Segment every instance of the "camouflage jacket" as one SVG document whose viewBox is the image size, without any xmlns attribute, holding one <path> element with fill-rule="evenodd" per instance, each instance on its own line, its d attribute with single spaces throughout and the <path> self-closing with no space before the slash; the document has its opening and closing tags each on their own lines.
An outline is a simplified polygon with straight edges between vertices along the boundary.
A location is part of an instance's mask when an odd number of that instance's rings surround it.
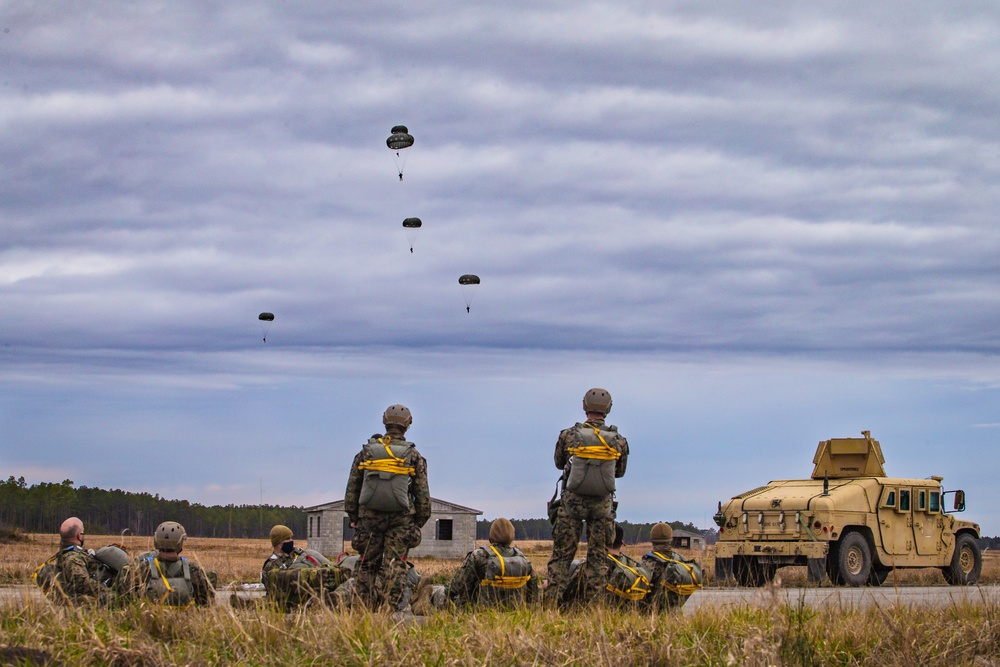
<svg viewBox="0 0 1000 667">
<path fill-rule="evenodd" d="M 73 545 L 62 548 L 57 556 L 55 564 L 59 588 L 68 600 L 76 603 L 85 602 L 94 602 L 105 604 L 111 600 L 111 591 L 99 582 L 101 563 L 89 553 L 81 547 Z"/>
<path fill-rule="evenodd" d="M 407 454 L 407 464 L 414 468 L 414 474 L 409 485 L 409 493 L 413 506 L 412 515 L 416 525 L 421 528 L 430 517 L 431 508 L 426 461 L 414 446 Z M 366 460 L 364 446 L 361 451 L 355 456 L 352 462 L 344 500 L 345 510 L 352 523 L 356 524 L 361 516 L 383 515 L 384 513 L 371 510 L 360 505 L 359 500 L 365 473 L 358 466 Z M 395 439 L 403 439 L 403 432 L 389 430 L 388 434 Z"/>
<path fill-rule="evenodd" d="M 556 444 L 554 456 L 555 467 L 561 470 L 565 470 L 569 462 L 571 455 L 568 450 L 582 445 L 577 430 L 581 423 L 561 431 Z M 582 423 L 607 430 L 614 431 L 616 435 L 607 444 L 617 450 L 621 455 L 615 466 L 615 477 L 620 478 L 624 476 L 626 469 L 629 452 L 629 448 L 626 438 L 617 432 L 617 427 L 610 425 L 606 425 L 603 419 L 592 419 Z"/>
</svg>

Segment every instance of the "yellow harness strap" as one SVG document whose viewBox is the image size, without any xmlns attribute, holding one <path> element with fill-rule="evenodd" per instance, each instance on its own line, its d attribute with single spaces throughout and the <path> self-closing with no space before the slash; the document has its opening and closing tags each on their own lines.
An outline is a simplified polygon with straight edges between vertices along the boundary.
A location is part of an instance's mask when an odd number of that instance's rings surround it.
<svg viewBox="0 0 1000 667">
<path fill-rule="evenodd" d="M 405 459 L 396 457 L 392 452 L 389 446 L 392 437 L 387 435 L 384 440 L 379 437 L 378 442 L 384 446 L 389 458 L 387 459 L 376 459 L 359 463 L 358 470 L 368 470 L 378 472 L 385 472 L 395 474 L 406 474 L 411 476 L 415 476 L 415 467 L 406 465 Z"/>
<path fill-rule="evenodd" d="M 167 599 L 173 590 L 161 567 L 159 559 L 154 557 L 153 561 L 156 567 L 157 572 L 166 589 L 159 602 L 165 606 L 172 606 L 179 609 L 186 609 L 192 606 L 195 603 L 193 599 L 184 605 L 180 606 L 171 605 L 167 604 Z"/>
<path fill-rule="evenodd" d="M 701 583 L 687 584 L 680 584 L 674 585 L 662 580 L 661 584 L 669 590 L 679 595 L 688 596 L 692 594 L 703 587 Z M 652 552 L 657 556 L 666 562 L 677 563 L 687 569 L 693 581 L 697 580 L 694 574 L 693 567 L 685 562 L 669 558 L 657 552 Z"/>
<path fill-rule="evenodd" d="M 640 600 L 646 596 L 651 590 L 648 579 L 642 574 L 625 563 L 617 559 L 612 555 L 608 553 L 608 557 L 615 563 L 636 575 L 636 579 L 627 590 L 616 588 L 610 583 L 606 586 L 606 590 L 626 599 L 634 601 Z"/>
<path fill-rule="evenodd" d="M 501 568 L 501 575 L 491 580 L 482 580 L 480 585 L 503 589 L 516 589 L 524 587 L 530 579 L 530 575 L 509 577 L 505 575 L 505 566 L 504 559 L 497 549 L 490 543 L 490 548 L 497 556 L 500 562 Z"/>
<path fill-rule="evenodd" d="M 571 447 L 567 449 L 568 453 L 578 457 L 587 459 L 610 460 L 616 460 L 621 457 L 621 453 L 609 445 L 601 435 L 599 429 L 588 423 L 587 426 L 593 429 L 595 434 L 601 442 L 601 446 L 589 446 Z"/>
<path fill-rule="evenodd" d="M 32 576 L 32 581 L 37 584 L 37 578 L 40 571 L 47 565 L 48 565 L 57 559 L 59 553 L 52 556 L 40 565 L 33 571 Z"/>
</svg>

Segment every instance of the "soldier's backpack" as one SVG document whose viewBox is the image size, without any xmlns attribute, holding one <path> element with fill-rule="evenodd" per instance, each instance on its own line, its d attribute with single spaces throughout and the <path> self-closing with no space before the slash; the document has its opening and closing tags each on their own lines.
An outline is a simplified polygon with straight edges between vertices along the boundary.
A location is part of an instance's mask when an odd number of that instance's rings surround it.
<svg viewBox="0 0 1000 667">
<path fill-rule="evenodd" d="M 580 495 L 598 497 L 604 497 L 615 493 L 615 476 L 616 462 L 621 456 L 620 452 L 607 443 L 618 434 L 614 426 L 597 427 L 590 424 L 582 424 L 578 423 L 575 428 L 582 444 L 576 447 L 570 447 L 567 451 L 571 455 L 568 463 L 569 471 L 566 482 L 566 489 Z"/>
<path fill-rule="evenodd" d="M 372 438 L 364 445 L 365 459 L 357 466 L 363 473 L 363 479 L 358 501 L 360 505 L 372 510 L 384 512 L 396 512 L 412 510 L 412 503 L 409 492 L 411 478 L 415 475 L 415 470 L 406 460 L 408 453 L 414 448 L 414 444 L 405 440 L 394 441 L 387 435 L 382 438 Z"/>
<path fill-rule="evenodd" d="M 606 590 L 614 596 L 622 600 L 635 601 L 641 600 L 652 591 L 651 579 L 652 574 L 648 567 L 623 554 L 619 556 L 608 554 L 608 558 L 611 562 L 609 569 Z"/>
<path fill-rule="evenodd" d="M 116 578 L 124 567 L 128 565 L 130 561 L 127 553 L 121 548 L 115 545 L 107 545 L 99 549 L 94 553 L 94 557 L 102 564 L 98 571 L 98 578 L 101 583 L 108 587 L 112 587 Z"/>
<path fill-rule="evenodd" d="M 650 552 L 643 558 L 653 563 L 660 563 L 664 565 L 663 572 L 658 585 L 665 587 L 669 593 L 668 597 L 672 604 L 682 605 L 686 602 L 687 598 L 703 586 L 704 580 L 703 570 L 697 561 L 685 558 L 676 552 L 669 551 L 665 554 L 660 552 Z"/>
<path fill-rule="evenodd" d="M 485 602 L 490 602 L 498 604 L 506 604 L 514 602 L 524 602 L 526 595 L 525 589 L 531 577 L 531 563 L 521 551 L 515 547 L 510 547 L 512 554 L 505 557 L 493 544 L 479 548 L 490 552 L 486 564 L 484 577 L 480 583 L 480 599 Z"/>
<path fill-rule="evenodd" d="M 194 604 L 194 587 L 191 581 L 190 566 L 186 558 L 182 557 L 177 561 L 171 562 L 164 562 L 154 555 L 148 555 L 145 559 L 149 566 L 150 573 L 146 586 L 146 597 L 169 607 L 186 608 Z"/>
<path fill-rule="evenodd" d="M 58 572 L 56 566 L 56 561 L 58 557 L 58 551 L 35 569 L 32 575 L 33 581 L 46 593 L 56 584 Z"/>
</svg>

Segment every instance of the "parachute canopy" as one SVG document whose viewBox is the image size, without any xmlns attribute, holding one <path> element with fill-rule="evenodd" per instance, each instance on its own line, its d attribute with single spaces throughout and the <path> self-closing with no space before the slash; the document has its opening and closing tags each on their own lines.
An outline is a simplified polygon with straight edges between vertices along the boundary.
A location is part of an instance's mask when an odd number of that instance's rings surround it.
<svg viewBox="0 0 1000 667">
<path fill-rule="evenodd" d="M 414 141 L 413 136 L 409 134 L 406 126 L 400 125 L 392 127 L 391 134 L 386 141 L 386 145 L 394 152 L 393 157 L 397 170 L 400 182 L 403 180 L 403 172 L 406 160 L 405 156 L 401 157 L 399 152 L 413 145 Z"/>
<path fill-rule="evenodd" d="M 258 317 L 261 330 L 261 334 L 265 343 L 271 324 L 275 318 L 274 314 L 269 312 L 261 312 Z"/>
<path fill-rule="evenodd" d="M 422 222 L 420 218 L 412 217 L 410 218 L 406 218 L 402 223 L 402 227 L 409 229 L 417 229 L 422 226 Z"/>
<path fill-rule="evenodd" d="M 412 254 L 418 230 L 422 227 L 422 222 L 419 218 L 411 217 L 403 220 L 402 225 L 408 241 L 410 245 L 410 251 Z"/>
<path fill-rule="evenodd" d="M 480 279 L 477 275 L 471 274 L 465 274 L 459 277 L 458 281 L 461 286 L 465 300 L 467 313 L 471 311 L 471 303 L 476 288 L 474 286 L 480 285 Z"/>
<path fill-rule="evenodd" d="M 267 312 L 263 312 L 259 314 L 258 320 L 270 322 L 274 320 L 274 316 L 273 313 Z"/>
<path fill-rule="evenodd" d="M 392 127 L 391 136 L 387 138 L 386 143 L 391 150 L 400 150 L 412 146 L 414 142 L 413 136 L 408 133 L 408 127 L 401 125 Z"/>
</svg>

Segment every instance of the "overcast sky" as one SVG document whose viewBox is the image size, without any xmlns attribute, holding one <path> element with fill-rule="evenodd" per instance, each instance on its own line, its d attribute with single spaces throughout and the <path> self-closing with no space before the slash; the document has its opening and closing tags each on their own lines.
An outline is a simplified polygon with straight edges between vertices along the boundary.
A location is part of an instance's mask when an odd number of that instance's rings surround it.
<svg viewBox="0 0 1000 667">
<path fill-rule="evenodd" d="M 551 458 L 558 432 L 583 417 L 580 399 L 590 386 L 606 387 L 615 398 L 611 416 L 633 448 L 626 476 L 619 484 L 620 518 L 632 521 L 683 520 L 708 528 L 717 502 L 773 479 L 808 477 L 817 441 L 869 431 L 881 441 L 890 476 L 944 476 L 946 488 L 966 488 L 971 518 L 990 536 L 1000 532 L 996 471 L 1000 468 L 1000 224 L 1000 7 L 991 2 L 509 2 L 353 3 L 51 2 L 0 1 L 0 475 L 148 492 L 209 504 L 316 504 L 342 498 L 351 459 L 391 403 L 406 403 L 415 413 L 410 436 L 428 460 L 432 496 L 483 510 L 486 516 L 541 517 L 558 475 Z M 400 179 L 386 137 L 400 123 L 414 135 Z M 421 217 L 412 252 L 401 222 Z M 482 283 L 464 294 L 457 277 L 478 274 Z M 259 312 L 276 314 L 264 343 Z"/>
</svg>

